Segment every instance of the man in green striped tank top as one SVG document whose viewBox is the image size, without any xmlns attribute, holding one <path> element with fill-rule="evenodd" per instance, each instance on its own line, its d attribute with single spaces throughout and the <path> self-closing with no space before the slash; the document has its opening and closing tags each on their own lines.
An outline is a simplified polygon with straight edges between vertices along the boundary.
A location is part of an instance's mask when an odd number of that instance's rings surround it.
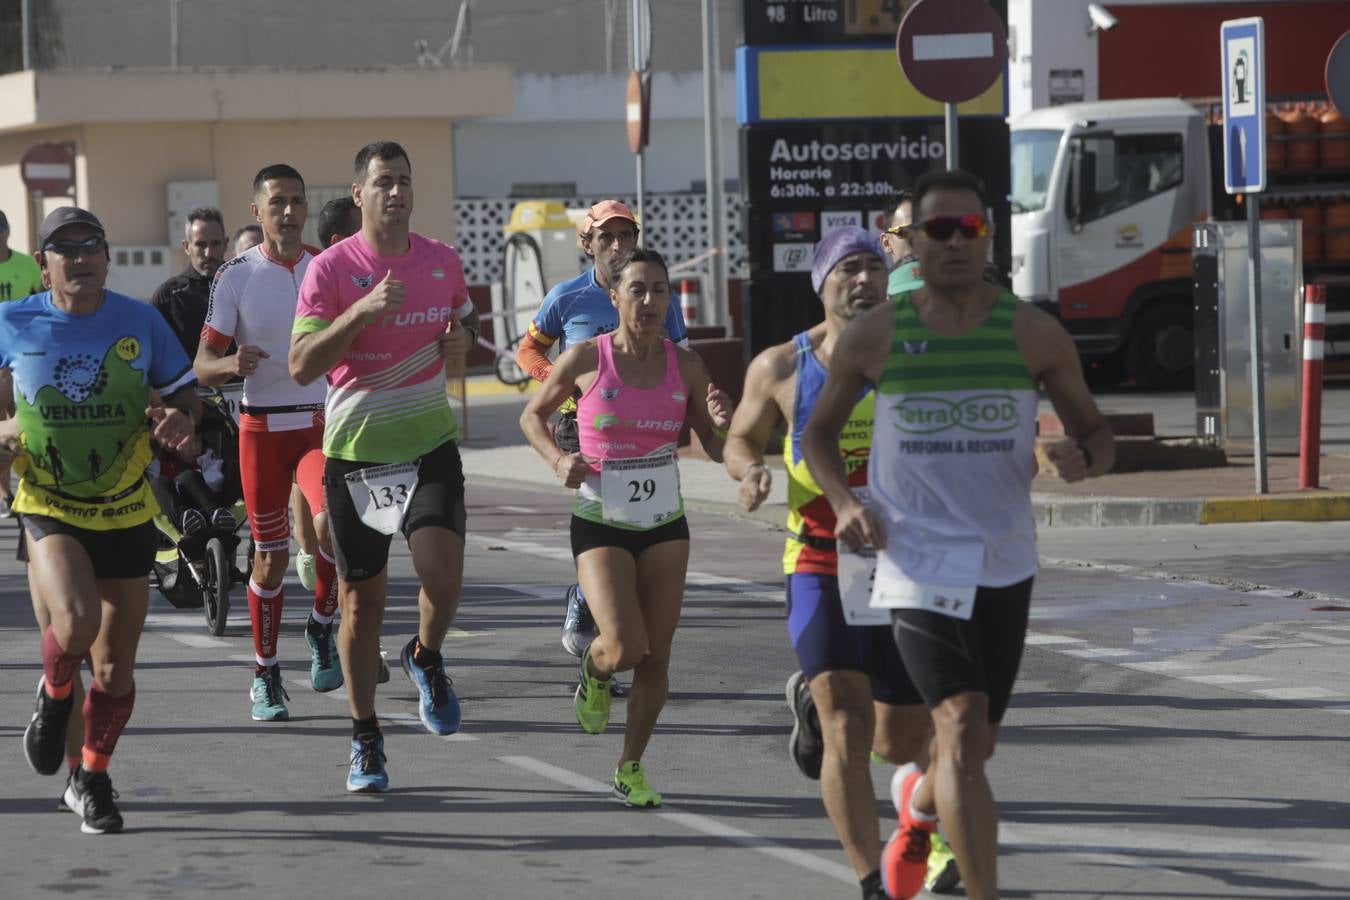
<svg viewBox="0 0 1350 900">
<path fill-rule="evenodd" d="M 959 861 L 969 898 L 997 899 L 997 812 L 984 769 L 994 747 L 1021 660 L 1037 558 L 1030 486 L 1036 471 L 1035 431 L 1038 390 L 1050 399 L 1069 436 L 1043 448 L 1058 476 L 1069 482 L 1105 473 L 1115 460 L 1113 434 L 1086 387 L 1075 345 L 1059 321 L 983 278 L 992 232 L 981 187 L 973 177 L 957 170 L 925 174 L 913 187 L 915 222 L 911 237 L 925 283 L 852 320 L 835 347 L 827 379 L 802 439 L 805 460 L 836 514 L 836 538 L 849 547 L 876 547 L 878 562 L 871 604 L 891 609 L 892 633 L 907 671 L 933 714 L 935 736 L 928 773 L 907 767 L 898 770 L 891 787 L 901 826 L 883 852 L 882 875 L 889 896 L 908 899 L 922 888 L 929 837 L 939 818 Z M 877 392 L 873 446 L 869 462 L 870 508 L 853 497 L 837 448 L 840 434 L 857 395 L 870 384 Z"/>
</svg>

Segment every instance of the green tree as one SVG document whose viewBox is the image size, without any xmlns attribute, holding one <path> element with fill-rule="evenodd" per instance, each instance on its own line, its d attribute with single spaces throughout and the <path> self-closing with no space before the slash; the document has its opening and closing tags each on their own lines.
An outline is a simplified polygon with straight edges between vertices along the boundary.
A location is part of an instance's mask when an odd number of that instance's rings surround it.
<svg viewBox="0 0 1350 900">
<path fill-rule="evenodd" d="M 50 67 L 56 64 L 62 49 L 60 17 L 52 0 L 30 0 L 32 20 L 30 24 L 32 63 L 35 67 Z M 17 71 L 23 67 L 22 0 L 0 0 L 0 74 Z"/>
</svg>

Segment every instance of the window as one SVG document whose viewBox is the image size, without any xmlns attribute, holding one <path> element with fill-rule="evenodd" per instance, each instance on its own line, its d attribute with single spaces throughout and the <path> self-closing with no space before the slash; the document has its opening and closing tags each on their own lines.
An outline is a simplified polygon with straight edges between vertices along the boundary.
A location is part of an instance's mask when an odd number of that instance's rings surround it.
<svg viewBox="0 0 1350 900">
<path fill-rule="evenodd" d="M 1076 140 L 1078 159 L 1075 174 L 1081 174 L 1083 183 L 1077 220 L 1084 223 L 1111 215 L 1180 185 L 1183 177 L 1183 139 L 1181 134 L 1153 134 L 1149 135 L 1117 135 L 1085 136 Z M 1067 200 L 1067 211 L 1073 218 L 1073 190 L 1071 185 Z"/>
<path fill-rule="evenodd" d="M 1013 131 L 1011 138 L 1011 160 L 1012 174 L 1011 209 L 1013 213 L 1023 213 L 1041 210 L 1045 205 L 1051 176 L 1063 132 L 1056 130 Z"/>
</svg>

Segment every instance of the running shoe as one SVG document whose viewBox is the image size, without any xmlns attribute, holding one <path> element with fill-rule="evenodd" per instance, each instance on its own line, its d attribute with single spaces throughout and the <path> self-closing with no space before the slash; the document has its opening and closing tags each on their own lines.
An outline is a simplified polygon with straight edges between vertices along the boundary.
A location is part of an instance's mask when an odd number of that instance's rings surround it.
<svg viewBox="0 0 1350 900">
<path fill-rule="evenodd" d="M 414 638 L 406 644 L 400 656 L 402 666 L 409 679 L 417 688 L 420 696 L 419 713 L 422 723 L 432 734 L 443 735 L 454 733 L 460 728 L 461 716 L 459 702 L 452 688 L 452 681 L 445 673 L 441 654 L 435 654 L 433 661 L 426 665 L 418 665 L 414 660 L 414 648 L 418 639 Z"/>
<path fill-rule="evenodd" d="M 71 776 L 63 799 L 69 809 L 82 817 L 81 832 L 88 834 L 99 834 L 120 832 L 123 828 L 123 819 L 114 801 L 118 798 L 107 772 L 88 772 L 81 765 Z"/>
<path fill-rule="evenodd" d="M 349 792 L 359 792 L 372 793 L 388 791 L 389 781 L 385 766 L 386 758 L 382 736 L 378 734 L 365 734 L 352 740 L 349 774 L 347 778 L 346 787 Z"/>
<path fill-rule="evenodd" d="M 924 885 L 927 890 L 934 893 L 950 892 L 959 885 L 961 878 L 956 858 L 953 851 L 940 832 L 934 831 L 931 837 L 931 846 L 927 863 L 927 872 Z"/>
<path fill-rule="evenodd" d="M 52 775 L 59 771 L 65 759 L 65 747 L 68 722 L 73 703 L 73 691 L 63 700 L 54 700 L 45 692 L 45 675 L 39 679 L 36 696 L 35 709 L 24 733 L 24 751 L 26 759 L 35 772 L 42 775 Z"/>
<path fill-rule="evenodd" d="M 15 501 L 13 495 L 5 494 L 0 494 L 0 518 L 7 519 L 13 517 L 12 503 Z"/>
<path fill-rule="evenodd" d="M 637 761 L 624 762 L 616 771 L 613 780 L 614 795 L 623 800 L 626 806 L 637 808 L 659 808 L 662 804 L 662 795 L 648 785 L 641 763 Z"/>
<path fill-rule="evenodd" d="M 567 612 L 562 628 L 561 642 L 569 654 L 579 657 L 597 634 L 595 622 L 588 605 L 580 591 L 579 585 L 573 584 L 566 591 Z"/>
<path fill-rule="evenodd" d="M 911 802 L 924 773 L 912 762 L 896 770 L 891 782 L 891 796 L 898 812 L 899 826 L 883 848 L 881 869 L 885 891 L 895 900 L 909 900 L 922 890 L 928 870 L 928 860 L 932 835 L 936 827 L 936 819 L 925 821 L 913 816 Z"/>
<path fill-rule="evenodd" d="M 210 519 L 211 526 L 219 537 L 233 535 L 238 526 L 238 522 L 232 511 L 224 507 L 219 507 L 212 511 Z"/>
<path fill-rule="evenodd" d="M 253 704 L 251 714 L 253 721 L 285 721 L 289 719 L 289 712 L 284 701 L 290 699 L 282 683 L 278 664 L 262 668 L 260 673 L 256 671 L 252 683 L 250 695 Z"/>
<path fill-rule="evenodd" d="M 789 676 L 785 689 L 785 695 L 794 720 L 789 740 L 789 752 L 792 759 L 803 775 L 812 780 L 819 780 L 824 750 L 824 743 L 817 711 L 802 672 L 798 671 Z"/>
<path fill-rule="evenodd" d="M 318 692 L 330 692 L 343 685 L 343 678 L 335 636 L 335 628 L 333 623 L 321 624 L 315 621 L 311 615 L 307 622 L 305 637 L 311 653 L 311 666 L 310 675 L 313 689 Z"/>
<path fill-rule="evenodd" d="M 303 588 L 311 593 L 315 588 L 317 576 L 315 555 L 299 550 L 296 556 L 296 569 L 298 578 Z"/>
<path fill-rule="evenodd" d="M 583 730 L 590 734 L 603 734 L 608 722 L 612 698 L 610 689 L 612 679 L 599 680 L 588 673 L 589 646 L 583 651 L 579 673 L 579 682 L 574 697 L 574 706 L 577 719 Z"/>
</svg>

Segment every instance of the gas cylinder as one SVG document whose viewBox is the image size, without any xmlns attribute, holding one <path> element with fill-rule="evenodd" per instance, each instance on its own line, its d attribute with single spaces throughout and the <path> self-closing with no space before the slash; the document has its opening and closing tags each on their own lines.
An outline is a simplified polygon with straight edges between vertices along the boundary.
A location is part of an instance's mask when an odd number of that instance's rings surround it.
<svg viewBox="0 0 1350 900">
<path fill-rule="evenodd" d="M 1266 158 L 1268 171 L 1279 171 L 1287 168 L 1287 142 L 1281 139 L 1286 132 L 1286 125 L 1285 120 L 1281 118 L 1272 110 L 1268 110 L 1266 114 L 1266 131 L 1267 135 Z"/>
<path fill-rule="evenodd" d="M 1302 221 L 1303 239 L 1303 248 L 1302 257 L 1305 262 L 1316 262 L 1322 260 L 1324 251 L 1323 218 L 1321 207 L 1314 198 L 1304 198 L 1295 203 L 1292 211 L 1293 217 Z"/>
<path fill-rule="evenodd" d="M 1320 121 L 1307 113 L 1301 105 L 1285 114 L 1286 132 L 1289 138 L 1287 142 L 1287 167 L 1292 170 L 1307 170 L 1316 168 L 1318 164 L 1318 139 L 1321 127 Z"/>
<path fill-rule="evenodd" d="M 1350 169 L 1350 122 L 1332 108 L 1321 115 L 1320 124 L 1321 138 L 1320 145 L 1320 167 L 1326 169 Z"/>
<path fill-rule="evenodd" d="M 1326 203 L 1323 212 L 1324 225 L 1328 230 L 1324 237 L 1325 259 L 1330 262 L 1350 263 L 1350 199 L 1342 197 Z"/>
</svg>

